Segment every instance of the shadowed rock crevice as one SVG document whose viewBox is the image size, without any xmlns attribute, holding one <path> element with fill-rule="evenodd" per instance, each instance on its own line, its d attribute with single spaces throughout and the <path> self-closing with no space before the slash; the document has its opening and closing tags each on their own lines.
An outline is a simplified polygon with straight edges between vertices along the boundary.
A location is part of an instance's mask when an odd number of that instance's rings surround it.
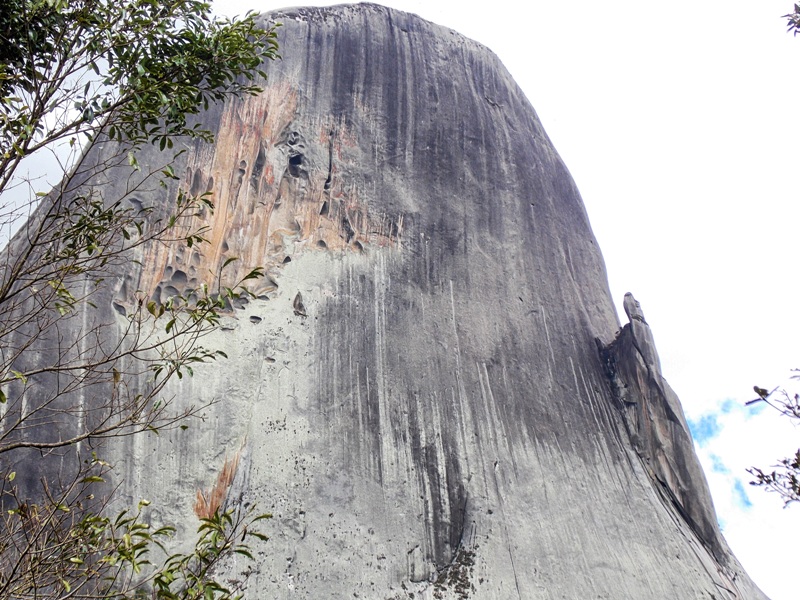
<svg viewBox="0 0 800 600">
<path fill-rule="evenodd" d="M 727 566 L 729 550 L 723 539 L 715 518 L 709 490 L 699 462 L 694 453 L 691 435 L 678 399 L 661 374 L 660 360 L 656 351 L 652 333 L 639 304 L 629 292 L 625 296 L 624 307 L 629 320 L 609 346 L 598 345 L 613 392 L 624 416 L 626 426 L 632 441 L 648 472 L 663 493 L 665 501 L 671 503 L 722 565 Z"/>
</svg>

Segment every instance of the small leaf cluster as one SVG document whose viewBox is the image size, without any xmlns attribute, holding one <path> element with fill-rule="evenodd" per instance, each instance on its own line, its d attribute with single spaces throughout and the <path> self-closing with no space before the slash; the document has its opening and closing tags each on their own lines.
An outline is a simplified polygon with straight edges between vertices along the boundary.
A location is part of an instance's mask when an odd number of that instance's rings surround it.
<svg viewBox="0 0 800 600">
<path fill-rule="evenodd" d="M 747 471 L 755 478 L 750 485 L 762 487 L 771 492 L 777 493 L 786 506 L 794 502 L 800 502 L 800 448 L 793 455 L 779 460 L 776 464 L 765 470 L 754 466 Z M 754 385 L 754 389 L 758 396 L 755 400 L 747 403 L 764 402 L 783 416 L 795 422 L 800 422 L 800 394 L 791 394 L 785 389 L 776 388 L 771 391 Z M 800 375 L 794 375 L 792 379 L 800 379 Z"/>
<path fill-rule="evenodd" d="M 796 36 L 800 30 L 800 5 L 794 3 L 794 8 L 792 13 L 787 14 L 781 17 L 787 19 L 787 31 L 792 33 Z"/>
<path fill-rule="evenodd" d="M 197 123 L 189 125 L 186 118 L 226 98 L 260 92 L 256 77 L 266 77 L 260 67 L 264 60 L 278 57 L 275 28 L 261 29 L 252 13 L 240 20 L 213 19 L 210 4 L 199 0 L 5 0 L 0 11 L 0 89 L 0 157 L 11 163 L 56 140 L 84 133 L 91 140 L 102 130 L 113 140 L 137 144 L 150 141 L 163 149 L 173 147 L 175 137 L 186 136 L 211 141 L 212 133 Z"/>
<path fill-rule="evenodd" d="M 0 598 L 27 598 L 128 600 L 149 598 L 155 600 L 232 600 L 239 597 L 215 575 L 215 570 L 222 561 L 234 555 L 241 555 L 253 560 L 248 541 L 268 539 L 257 528 L 257 523 L 272 516 L 221 508 L 200 523 L 194 547 L 187 553 L 169 553 L 167 547 L 175 532 L 171 526 L 153 527 L 145 514 L 150 501 L 141 500 L 134 511 L 123 510 L 112 517 L 104 516 L 94 490 L 105 481 L 109 465 L 93 455 L 80 475 L 61 494 L 48 496 L 46 501 L 34 505 L 22 500 L 14 483 L 15 473 L 8 473 L 0 485 L 0 494 L 5 511 L 0 534 Z M 155 560 L 154 554 L 166 555 L 165 559 Z"/>
<path fill-rule="evenodd" d="M 756 478 L 750 484 L 764 487 L 770 491 L 778 493 L 783 500 L 785 505 L 795 502 L 800 502 L 800 449 L 791 457 L 783 458 L 774 466 L 772 471 L 765 471 L 755 467 L 748 469 L 749 473 Z"/>
<path fill-rule="evenodd" d="M 198 290 L 190 289 L 183 293 L 169 297 L 163 305 L 150 300 L 146 305 L 147 312 L 158 322 L 161 318 L 166 319 L 163 332 L 172 341 L 178 342 L 189 332 L 203 332 L 218 325 L 222 314 L 231 310 L 236 300 L 256 297 L 245 284 L 249 281 L 263 277 L 264 273 L 263 268 L 257 267 L 248 272 L 232 286 L 218 286 L 218 292 L 211 293 L 207 284 L 202 284 Z M 158 349 L 161 354 L 161 360 L 154 363 L 151 368 L 156 380 L 160 377 L 176 375 L 181 380 L 185 374 L 194 375 L 193 365 L 227 357 L 223 351 L 207 349 L 200 345 L 192 344 L 188 352 L 175 352 L 176 346 L 160 343 Z M 217 279 L 221 281 L 223 269 L 238 259 L 232 257 L 225 260 Z"/>
<path fill-rule="evenodd" d="M 211 517 L 202 519 L 198 530 L 199 536 L 193 552 L 188 554 L 174 554 L 168 558 L 152 577 L 153 597 L 162 600 L 233 600 L 242 596 L 234 596 L 232 590 L 212 576 L 213 568 L 228 555 L 237 554 L 253 560 L 250 547 L 244 542 L 249 538 L 266 541 L 267 537 L 252 527 L 261 520 L 272 518 L 270 514 L 262 514 L 250 519 L 246 523 L 232 510 L 217 510 Z"/>
</svg>

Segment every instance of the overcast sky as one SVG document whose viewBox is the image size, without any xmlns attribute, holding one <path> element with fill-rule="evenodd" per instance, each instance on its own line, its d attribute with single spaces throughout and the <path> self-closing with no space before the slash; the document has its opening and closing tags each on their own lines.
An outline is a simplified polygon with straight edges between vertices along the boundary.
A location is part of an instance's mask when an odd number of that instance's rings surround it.
<svg viewBox="0 0 800 600">
<path fill-rule="evenodd" d="M 677 392 L 692 425 L 726 538 L 752 577 L 773 600 L 796 600 L 797 541 L 800 537 L 800 505 L 783 510 L 780 500 L 748 485 L 746 466 L 765 466 L 798 448 L 800 432 L 770 412 L 744 409 L 754 384 L 770 388 L 785 381 L 791 369 L 799 366 L 800 320 L 797 313 L 800 144 L 795 135 L 800 118 L 800 41 L 787 34 L 782 15 L 792 10 L 792 0 L 673 0 L 669 3 L 626 0 L 528 0 L 524 1 L 412 0 L 382 2 L 454 29 L 485 44 L 499 56 L 529 98 L 580 189 L 606 261 L 613 295 L 619 306 L 626 291 L 634 292 L 654 333 L 666 378 Z M 283 8 L 287 2 L 216 0 L 217 11 L 229 15 Z M 313 6 L 339 2 L 306 2 Z"/>
</svg>

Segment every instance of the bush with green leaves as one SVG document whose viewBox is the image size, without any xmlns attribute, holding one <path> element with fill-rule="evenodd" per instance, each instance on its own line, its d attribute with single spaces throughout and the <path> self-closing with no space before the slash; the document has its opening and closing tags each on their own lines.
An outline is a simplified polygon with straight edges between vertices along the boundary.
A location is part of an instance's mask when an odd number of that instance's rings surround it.
<svg viewBox="0 0 800 600">
<path fill-rule="evenodd" d="M 6 506 L 13 506 L 2 517 L 3 534 L 0 538 L 0 598 L 24 598 L 93 600 L 99 598 L 114 600 L 150 598 L 154 600 L 230 600 L 241 597 L 235 593 L 244 582 L 239 579 L 224 583 L 214 574 L 218 565 L 232 555 L 241 555 L 253 561 L 249 540 L 266 541 L 266 537 L 254 528 L 259 522 L 272 516 L 233 509 L 217 509 L 213 514 L 200 520 L 197 539 L 191 552 L 170 553 L 166 545 L 175 532 L 171 526 L 151 527 L 145 513 L 150 502 L 141 500 L 134 512 L 122 511 L 112 518 L 105 515 L 104 501 L 96 499 L 92 491 L 93 486 L 102 482 L 109 465 L 93 455 L 81 476 L 54 493 L 49 489 L 47 501 L 32 505 L 18 497 L 13 484 L 15 473 L 9 473 L 0 485 L 0 494 Z M 160 551 L 160 560 L 152 555 Z"/>
<path fill-rule="evenodd" d="M 2 482 L 3 527 L 0 531 L 0 598 L 227 598 L 231 595 L 210 575 L 219 561 L 233 553 L 249 553 L 241 540 L 259 534 L 250 528 L 255 517 L 223 507 L 201 523 L 199 540 L 192 553 L 176 555 L 140 570 L 171 529 L 149 529 L 142 504 L 136 512 L 108 518 L 107 465 L 86 450 L 104 439 L 180 427 L 203 406 L 176 406 L 163 392 L 170 379 L 190 374 L 197 364 L 224 357 L 223 352 L 199 344 L 233 302 L 248 294 L 246 283 L 263 275 L 257 266 L 236 283 L 223 288 L 221 271 L 208 283 L 159 303 L 134 290 L 129 310 L 104 322 L 94 303 L 107 300 L 114 274 L 144 246 L 167 243 L 204 244 L 204 228 L 189 225 L 213 209 L 212 192 L 195 196 L 177 187 L 174 162 L 189 143 L 213 143 L 213 133 L 195 116 L 214 103 L 261 92 L 264 61 L 279 58 L 275 27 L 259 25 L 254 14 L 231 20 L 213 17 L 209 3 L 196 0 L 5 0 L 0 3 L 0 259 L 0 475 Z M 73 453 L 78 468 L 57 482 L 42 480 L 34 499 L 11 466 L 24 451 L 42 455 Z M 173 198 L 162 207 L 143 207 L 130 199 L 147 186 L 161 188 Z M 138 155 L 146 146 L 162 157 L 157 164 L 140 165 Z M 47 157 L 50 185 L 31 174 Z M 70 421 L 69 435 L 52 432 L 59 421 Z M 124 185 L 109 185 L 122 177 Z"/>
</svg>

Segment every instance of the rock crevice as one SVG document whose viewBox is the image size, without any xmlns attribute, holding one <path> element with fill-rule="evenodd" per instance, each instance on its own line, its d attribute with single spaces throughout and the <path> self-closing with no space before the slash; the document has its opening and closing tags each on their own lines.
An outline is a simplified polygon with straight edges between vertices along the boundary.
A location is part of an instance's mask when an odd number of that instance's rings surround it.
<svg viewBox="0 0 800 600">
<path fill-rule="evenodd" d="M 639 304 L 629 292 L 623 303 L 629 321 L 608 346 L 599 345 L 601 355 L 612 390 L 624 417 L 626 427 L 635 448 L 645 465 L 648 473 L 706 546 L 723 565 L 727 565 L 729 550 L 721 536 L 707 484 L 700 465 L 694 453 L 691 435 L 677 396 L 663 377 L 653 335 Z"/>
</svg>

